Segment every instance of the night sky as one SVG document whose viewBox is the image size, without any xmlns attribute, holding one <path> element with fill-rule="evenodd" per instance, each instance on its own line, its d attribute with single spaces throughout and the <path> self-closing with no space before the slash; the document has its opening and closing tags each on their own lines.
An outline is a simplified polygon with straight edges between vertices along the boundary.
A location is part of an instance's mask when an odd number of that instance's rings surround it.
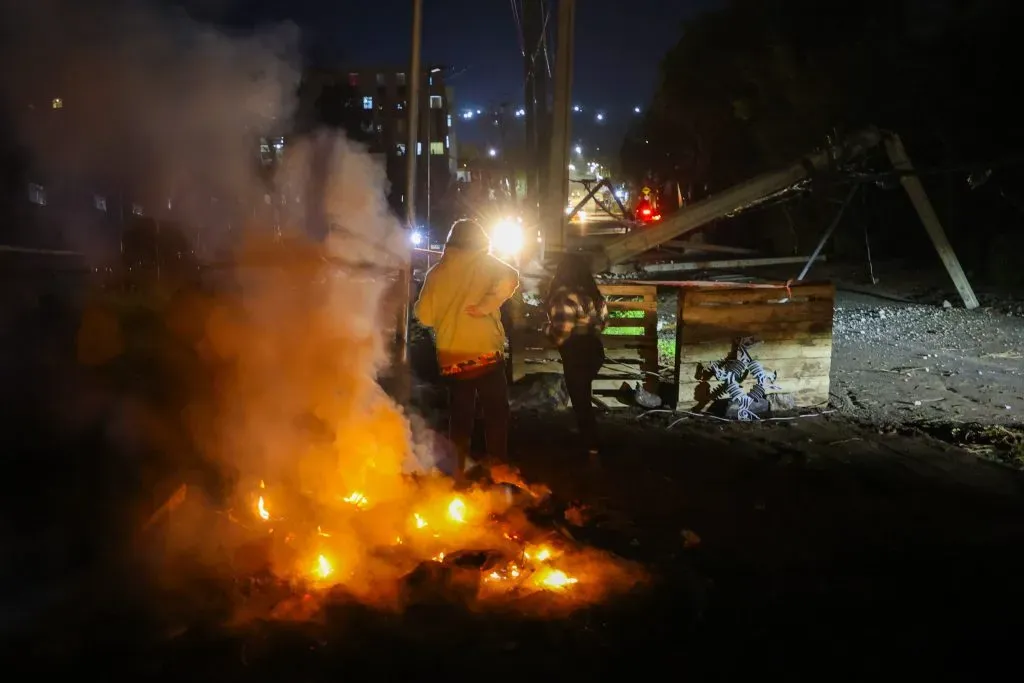
<svg viewBox="0 0 1024 683">
<path fill-rule="evenodd" d="M 607 140 L 621 135 L 636 106 L 644 106 L 653 90 L 661 57 L 679 39 L 685 19 L 717 4 L 719 0 L 579 0 L 577 7 L 574 101 L 586 108 L 588 125 L 579 125 L 580 130 L 594 126 L 596 113 L 603 110 Z M 412 0 L 168 0 L 173 4 L 184 5 L 194 17 L 239 28 L 270 22 L 290 20 L 301 27 L 305 53 L 318 56 L 316 61 L 366 65 L 396 65 L 408 63 Z M 514 107 L 522 101 L 523 66 L 516 23 L 509 0 L 424 0 L 423 61 L 449 65 L 458 109 L 489 109 L 505 101 Z M 461 123 L 463 139 L 479 138 L 469 121 Z"/>
</svg>

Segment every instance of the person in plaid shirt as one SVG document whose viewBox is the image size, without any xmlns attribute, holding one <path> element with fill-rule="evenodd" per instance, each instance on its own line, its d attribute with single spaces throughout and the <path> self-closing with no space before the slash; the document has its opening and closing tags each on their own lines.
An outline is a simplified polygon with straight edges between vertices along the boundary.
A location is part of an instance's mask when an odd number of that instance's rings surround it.
<svg viewBox="0 0 1024 683">
<path fill-rule="evenodd" d="M 598 452 L 598 439 L 596 417 L 592 401 L 592 384 L 606 360 L 601 335 L 608 321 L 608 307 L 591 273 L 589 261 L 581 254 L 570 253 L 563 256 L 551 283 L 546 303 L 548 321 L 547 332 L 549 339 L 557 346 L 562 362 L 565 381 L 582 440 L 590 455 L 595 456 Z"/>
</svg>

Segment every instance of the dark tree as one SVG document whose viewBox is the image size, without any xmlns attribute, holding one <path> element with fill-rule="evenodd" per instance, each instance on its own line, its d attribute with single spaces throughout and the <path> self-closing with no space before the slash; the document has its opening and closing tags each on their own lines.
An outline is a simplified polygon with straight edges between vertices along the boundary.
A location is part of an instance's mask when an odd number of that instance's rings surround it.
<svg viewBox="0 0 1024 683">
<path fill-rule="evenodd" d="M 650 172 L 680 177 L 698 193 L 719 190 L 796 159 L 836 136 L 869 124 L 900 133 L 919 168 L 957 169 L 957 175 L 932 173 L 925 179 L 949 232 L 974 230 L 979 216 L 996 232 L 1009 221 L 1018 226 L 1023 214 L 1007 200 L 1018 178 L 1013 160 L 1024 157 L 1024 135 L 1014 103 L 1017 96 L 1017 28 L 1024 13 L 1021 3 L 971 0 L 730 0 L 725 7 L 686 24 L 682 37 L 662 61 L 660 83 L 645 119 L 627 138 L 622 151 L 623 167 L 635 178 Z M 1002 178 L 1002 184 L 972 194 L 965 180 L 973 165 L 996 167 L 992 178 Z"/>
</svg>

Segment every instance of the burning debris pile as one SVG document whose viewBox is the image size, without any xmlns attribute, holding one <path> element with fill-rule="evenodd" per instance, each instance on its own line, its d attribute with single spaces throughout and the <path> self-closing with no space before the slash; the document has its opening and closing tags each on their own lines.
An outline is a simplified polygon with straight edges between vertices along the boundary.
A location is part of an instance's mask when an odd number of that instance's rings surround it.
<svg viewBox="0 0 1024 683">
<path fill-rule="evenodd" d="M 638 575 L 628 564 L 529 522 L 528 513 L 549 499 L 546 487 L 527 485 L 511 467 L 492 467 L 488 482 L 463 491 L 431 467 L 429 447 L 414 443 L 407 417 L 376 383 L 376 372 L 385 359 L 380 321 L 388 314 L 380 278 L 349 274 L 335 262 L 316 257 L 316 248 L 296 247 L 301 253 L 282 268 L 264 268 L 248 275 L 240 298 L 184 303 L 174 319 L 203 322 L 195 344 L 215 373 L 216 392 L 193 406 L 189 420 L 199 447 L 232 474 L 233 490 L 223 501 L 206 502 L 201 494 L 175 498 L 176 510 L 166 517 L 168 559 L 183 553 L 277 594 L 262 616 L 309 618 L 330 595 L 397 610 L 438 591 L 447 599 L 493 604 L 541 593 L 556 596 L 545 608 L 585 605 L 633 584 Z"/>
<path fill-rule="evenodd" d="M 703 369 L 702 381 L 717 380 L 718 385 L 713 388 L 710 395 L 710 401 L 725 401 L 725 414 L 734 413 L 736 419 L 743 421 L 754 420 L 769 410 L 768 399 L 768 391 L 781 389 L 776 383 L 777 372 L 768 372 L 762 364 L 751 356 L 749 348 L 757 343 L 753 338 L 741 338 L 734 341 L 733 350 L 727 358 L 710 364 Z M 748 378 L 753 378 L 755 383 L 747 392 L 742 389 L 742 382 Z"/>
<path fill-rule="evenodd" d="M 341 143 L 334 147 L 335 165 L 325 176 L 324 212 L 333 228 L 324 245 L 303 238 L 245 249 L 238 254 L 235 282 L 202 299 L 179 296 L 168 328 L 187 334 L 213 379 L 211 395 L 197 396 L 185 413 L 195 446 L 234 483 L 226 498 L 205 504 L 201 495 L 190 495 L 165 524 L 168 553 L 189 555 L 238 577 L 261 577 L 289 592 L 269 610 L 280 617 L 308 616 L 320 597 L 342 594 L 361 603 L 401 609 L 431 584 L 459 585 L 454 598 L 486 603 L 539 593 L 560 595 L 562 605 L 580 605 L 600 599 L 610 590 L 630 585 L 636 574 L 623 562 L 529 523 L 526 511 L 546 499 L 543 487 L 527 486 L 512 469 L 491 469 L 491 482 L 458 492 L 451 480 L 437 473 L 437 456 L 430 444 L 416 444 L 408 417 L 376 381 L 387 360 L 386 332 L 393 317 L 390 272 L 397 270 L 404 252 L 404 234 L 384 204 L 377 172 L 366 154 Z M 294 157 L 290 168 L 300 175 L 309 167 Z"/>
<path fill-rule="evenodd" d="M 429 477 L 409 480 L 402 495 L 378 499 L 360 489 L 337 495 L 331 504 L 319 506 L 289 487 L 257 481 L 249 494 L 237 497 L 238 506 L 224 513 L 218 536 L 232 543 L 230 563 L 235 574 L 243 578 L 265 577 L 275 588 L 288 587 L 269 606 L 269 616 L 283 619 L 310 618 L 328 596 L 340 596 L 385 608 L 400 608 L 425 600 L 445 600 L 495 605 L 544 592 L 554 597 L 545 607 L 570 608 L 599 600 L 612 590 L 625 587 L 638 576 L 626 564 L 596 551 L 580 547 L 557 532 L 546 532 L 527 521 L 525 510 L 531 505 L 508 496 L 509 485 L 488 485 L 457 492 L 445 478 Z M 537 493 L 514 487 L 520 498 L 541 502 Z"/>
</svg>

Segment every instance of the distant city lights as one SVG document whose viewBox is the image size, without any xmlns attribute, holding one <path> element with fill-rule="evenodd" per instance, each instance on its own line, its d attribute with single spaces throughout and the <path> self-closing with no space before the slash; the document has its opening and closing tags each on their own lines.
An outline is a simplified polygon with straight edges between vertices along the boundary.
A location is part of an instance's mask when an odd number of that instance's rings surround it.
<svg viewBox="0 0 1024 683">
<path fill-rule="evenodd" d="M 577 155 L 581 155 L 583 150 L 582 151 L 582 146 L 578 145 L 576 145 L 574 150 Z"/>
<path fill-rule="evenodd" d="M 465 109 L 460 112 L 459 116 L 464 120 L 472 120 L 484 115 L 485 111 L 482 109 Z M 594 120 L 598 123 L 605 123 L 609 116 L 614 117 L 614 110 L 610 116 L 607 110 L 599 110 L 594 113 Z M 510 111 L 515 118 L 520 119 L 525 118 L 527 113 L 525 107 L 518 107 Z M 499 121 L 501 112 L 500 109 L 492 112 L 488 111 L 489 116 L 488 120 L 494 122 L 494 125 L 500 125 Z M 637 105 L 630 108 L 632 115 L 638 115 L 643 114 L 644 107 Z M 572 106 L 572 112 L 576 114 L 584 113 L 585 109 L 582 105 L 577 104 Z M 494 116 L 493 120 L 490 116 Z"/>
</svg>

